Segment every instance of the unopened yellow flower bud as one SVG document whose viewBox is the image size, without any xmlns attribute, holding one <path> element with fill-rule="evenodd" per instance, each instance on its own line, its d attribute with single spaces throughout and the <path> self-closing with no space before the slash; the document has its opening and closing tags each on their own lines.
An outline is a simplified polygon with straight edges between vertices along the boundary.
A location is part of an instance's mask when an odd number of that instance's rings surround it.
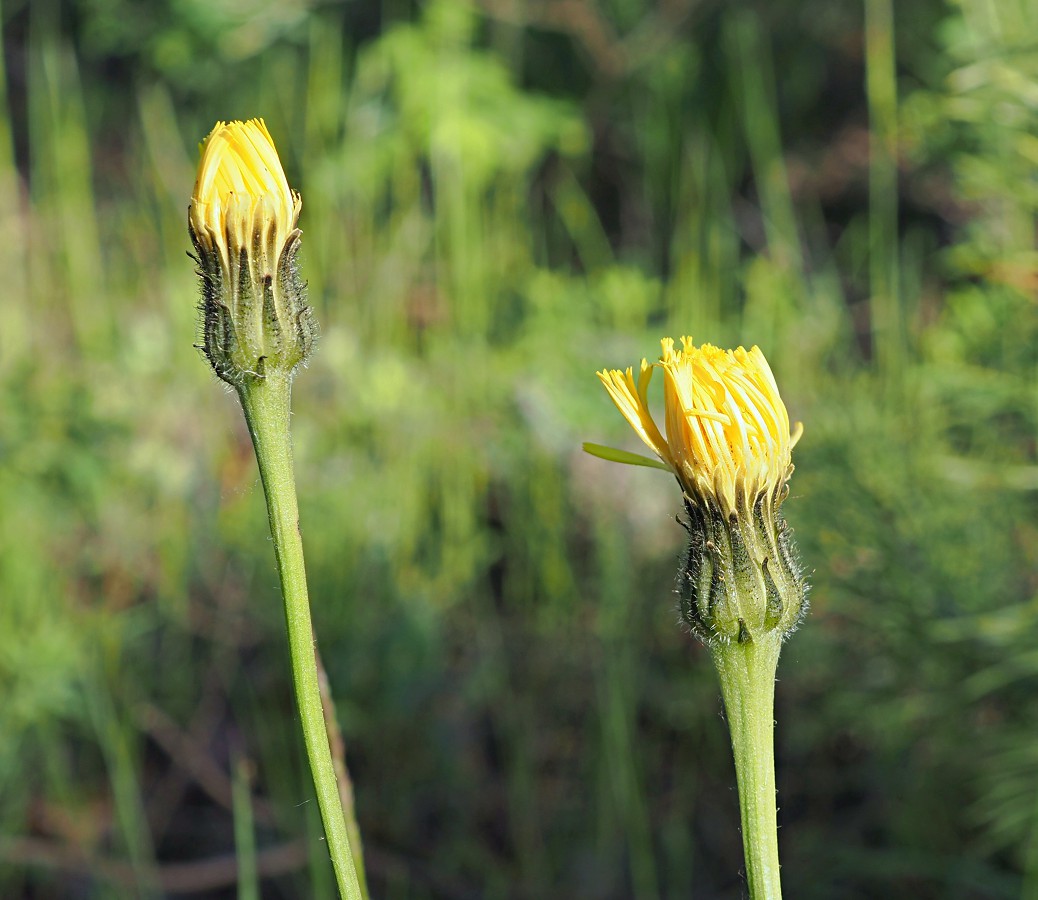
<svg viewBox="0 0 1038 900">
<path fill-rule="evenodd" d="M 218 123 L 203 143 L 198 172 L 189 207 L 188 221 L 202 284 L 203 350 L 219 377 L 238 387 L 250 378 L 263 378 L 273 370 L 289 374 L 308 357 L 313 343 L 315 327 L 298 271 L 297 258 L 301 234 L 297 227 L 302 198 L 290 189 L 274 144 L 261 118 L 243 122 Z"/>
<path fill-rule="evenodd" d="M 697 348 L 687 336 L 677 351 L 671 338 L 663 339 L 660 361 L 652 365 L 643 359 L 637 381 L 632 368 L 597 372 L 609 394 L 637 434 L 675 476 L 681 486 L 688 515 L 689 546 L 679 574 L 678 590 L 684 617 L 694 632 L 709 644 L 751 640 L 773 630 L 785 635 L 797 625 L 806 608 L 804 579 L 795 558 L 790 532 L 779 511 L 792 471 L 791 452 L 803 428 L 790 429 L 789 418 L 768 363 L 759 348 L 723 350 L 708 344 Z M 664 372 L 664 437 L 649 411 L 647 392 L 655 368 Z M 590 452 L 618 461 L 637 462 L 631 455 L 589 445 Z"/>
</svg>

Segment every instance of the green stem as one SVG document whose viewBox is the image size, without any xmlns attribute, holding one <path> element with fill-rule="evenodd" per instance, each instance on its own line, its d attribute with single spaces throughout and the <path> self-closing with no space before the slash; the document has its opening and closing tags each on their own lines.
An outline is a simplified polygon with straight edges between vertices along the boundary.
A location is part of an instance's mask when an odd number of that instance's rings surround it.
<svg viewBox="0 0 1038 900">
<path fill-rule="evenodd" d="M 367 884 L 362 839 L 356 815 L 353 785 L 345 760 L 345 743 L 338 721 L 329 681 L 319 651 L 315 654 L 318 673 L 318 681 L 327 734 L 332 756 L 334 770 L 345 818 L 346 826 L 363 900 L 369 900 L 370 895 Z"/>
<path fill-rule="evenodd" d="M 237 757 L 234 761 L 232 773 L 232 804 L 236 861 L 237 859 L 237 900 L 260 900 L 251 787 L 251 775 L 249 762 L 242 757 Z"/>
<path fill-rule="evenodd" d="M 307 753 L 329 850 L 341 897 L 351 900 L 361 900 L 362 896 L 352 856 L 333 766 L 318 683 L 315 649 L 308 596 L 295 486 L 289 425 L 292 376 L 274 372 L 263 378 L 249 379 L 238 391 L 253 442 L 266 498 L 269 520 L 284 601 L 293 679 Z"/>
<path fill-rule="evenodd" d="M 865 43 L 866 87 L 869 115 L 869 174 L 868 253 L 872 325 L 876 358 L 888 385 L 896 384 L 904 362 L 904 325 L 899 292 L 900 287 L 898 217 L 898 105 L 893 0 L 865 0 Z"/>
<path fill-rule="evenodd" d="M 737 777 L 747 881 L 751 900 L 781 900 L 781 889 L 777 838 L 776 793 L 774 766 L 774 684 L 781 644 L 781 636 L 771 633 L 756 641 L 730 644 L 712 648 L 713 658 L 720 677 L 722 693 L 730 730 Z"/>
</svg>

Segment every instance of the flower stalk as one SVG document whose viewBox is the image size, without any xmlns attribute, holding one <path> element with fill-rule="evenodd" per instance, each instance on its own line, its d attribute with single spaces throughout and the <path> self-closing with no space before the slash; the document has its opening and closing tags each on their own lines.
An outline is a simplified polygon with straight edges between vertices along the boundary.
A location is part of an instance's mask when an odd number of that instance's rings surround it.
<svg viewBox="0 0 1038 900">
<path fill-rule="evenodd" d="M 364 897 L 354 863 L 330 749 L 321 698 L 299 520 L 289 429 L 291 376 L 272 374 L 263 379 L 244 383 L 238 392 L 255 450 L 268 510 L 268 516 L 284 603 L 293 681 L 305 745 L 329 850 L 341 896 L 353 900 L 360 900 Z"/>
<path fill-rule="evenodd" d="M 290 433 L 291 386 L 295 371 L 307 361 L 312 350 L 315 328 L 296 260 L 302 233 L 296 228 L 302 199 L 290 189 L 273 143 L 262 119 L 246 122 L 218 123 L 203 144 L 199 169 L 188 213 L 188 223 L 201 278 L 202 349 L 216 374 L 236 390 L 253 443 L 264 491 L 284 605 L 293 681 L 305 746 L 340 896 L 349 900 L 365 900 L 367 892 L 354 860 L 336 776 L 322 702 L 299 522 Z"/>
<path fill-rule="evenodd" d="M 777 830 L 776 788 L 774 758 L 774 687 L 781 642 L 781 636 L 771 635 L 762 641 L 731 644 L 713 649 L 712 655 L 719 677 L 734 756 L 740 806 L 740 814 L 747 883 L 751 900 L 781 900 L 781 890 Z"/>
</svg>

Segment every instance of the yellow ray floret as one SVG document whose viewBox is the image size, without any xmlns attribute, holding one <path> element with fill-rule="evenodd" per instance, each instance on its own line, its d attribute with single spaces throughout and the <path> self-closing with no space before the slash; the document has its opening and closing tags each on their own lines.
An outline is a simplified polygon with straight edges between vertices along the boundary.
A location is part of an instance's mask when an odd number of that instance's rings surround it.
<svg viewBox="0 0 1038 900">
<path fill-rule="evenodd" d="M 606 370 L 597 373 L 618 408 L 644 442 L 676 476 L 690 497 L 717 501 L 726 512 L 743 512 L 762 493 L 773 494 L 791 474 L 791 451 L 803 429 L 799 426 L 791 433 L 788 415 L 767 361 L 759 348 L 724 350 L 708 344 L 696 348 L 686 336 L 679 351 L 670 337 L 663 340 L 660 361 L 652 366 L 643 360 L 637 384 L 632 371 Z M 664 371 L 664 439 L 648 408 L 647 389 L 656 367 Z"/>
<path fill-rule="evenodd" d="M 290 189 L 274 144 L 262 118 L 246 121 L 219 122 L 202 144 L 200 162 L 189 208 L 189 222 L 194 233 L 207 249 L 219 252 L 225 273 L 230 271 L 242 249 L 251 249 L 257 236 L 260 240 L 259 249 L 274 266 L 296 224 L 301 207 L 300 196 Z"/>
</svg>

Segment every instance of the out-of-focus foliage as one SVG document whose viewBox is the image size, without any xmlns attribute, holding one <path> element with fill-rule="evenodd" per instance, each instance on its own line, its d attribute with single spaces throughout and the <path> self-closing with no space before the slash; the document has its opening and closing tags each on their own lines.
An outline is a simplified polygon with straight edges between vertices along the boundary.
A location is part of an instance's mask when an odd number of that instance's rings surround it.
<svg viewBox="0 0 1038 900">
<path fill-rule="evenodd" d="M 787 509 L 813 582 L 813 612 L 785 649 L 777 694 L 781 840 L 787 893 L 800 898 L 1013 898 L 1038 891 L 1038 657 L 1032 641 L 1038 625 L 1038 279 L 1036 269 L 1038 14 L 1028 0 L 915 4 L 854 6 L 801 0 L 756 6 L 691 0 L 383 4 L 4 0 L 0 97 L 0 539 L 0 897 L 235 896 L 235 821 L 250 804 L 263 896 L 326 897 L 333 891 L 295 726 L 276 579 L 254 461 L 238 408 L 193 351 L 196 294 L 184 224 L 197 144 L 216 119 L 264 115 L 303 198 L 304 269 L 323 330 L 319 348 L 297 385 L 293 427 L 316 630 L 344 729 L 376 897 L 736 897 L 741 853 L 731 762 L 710 660 L 677 626 L 671 593 L 681 539 L 674 486 L 660 473 L 613 466 L 578 452 L 582 439 L 634 447 L 593 372 L 655 354 L 661 335 L 763 346 L 793 415 L 806 423 Z"/>
</svg>

